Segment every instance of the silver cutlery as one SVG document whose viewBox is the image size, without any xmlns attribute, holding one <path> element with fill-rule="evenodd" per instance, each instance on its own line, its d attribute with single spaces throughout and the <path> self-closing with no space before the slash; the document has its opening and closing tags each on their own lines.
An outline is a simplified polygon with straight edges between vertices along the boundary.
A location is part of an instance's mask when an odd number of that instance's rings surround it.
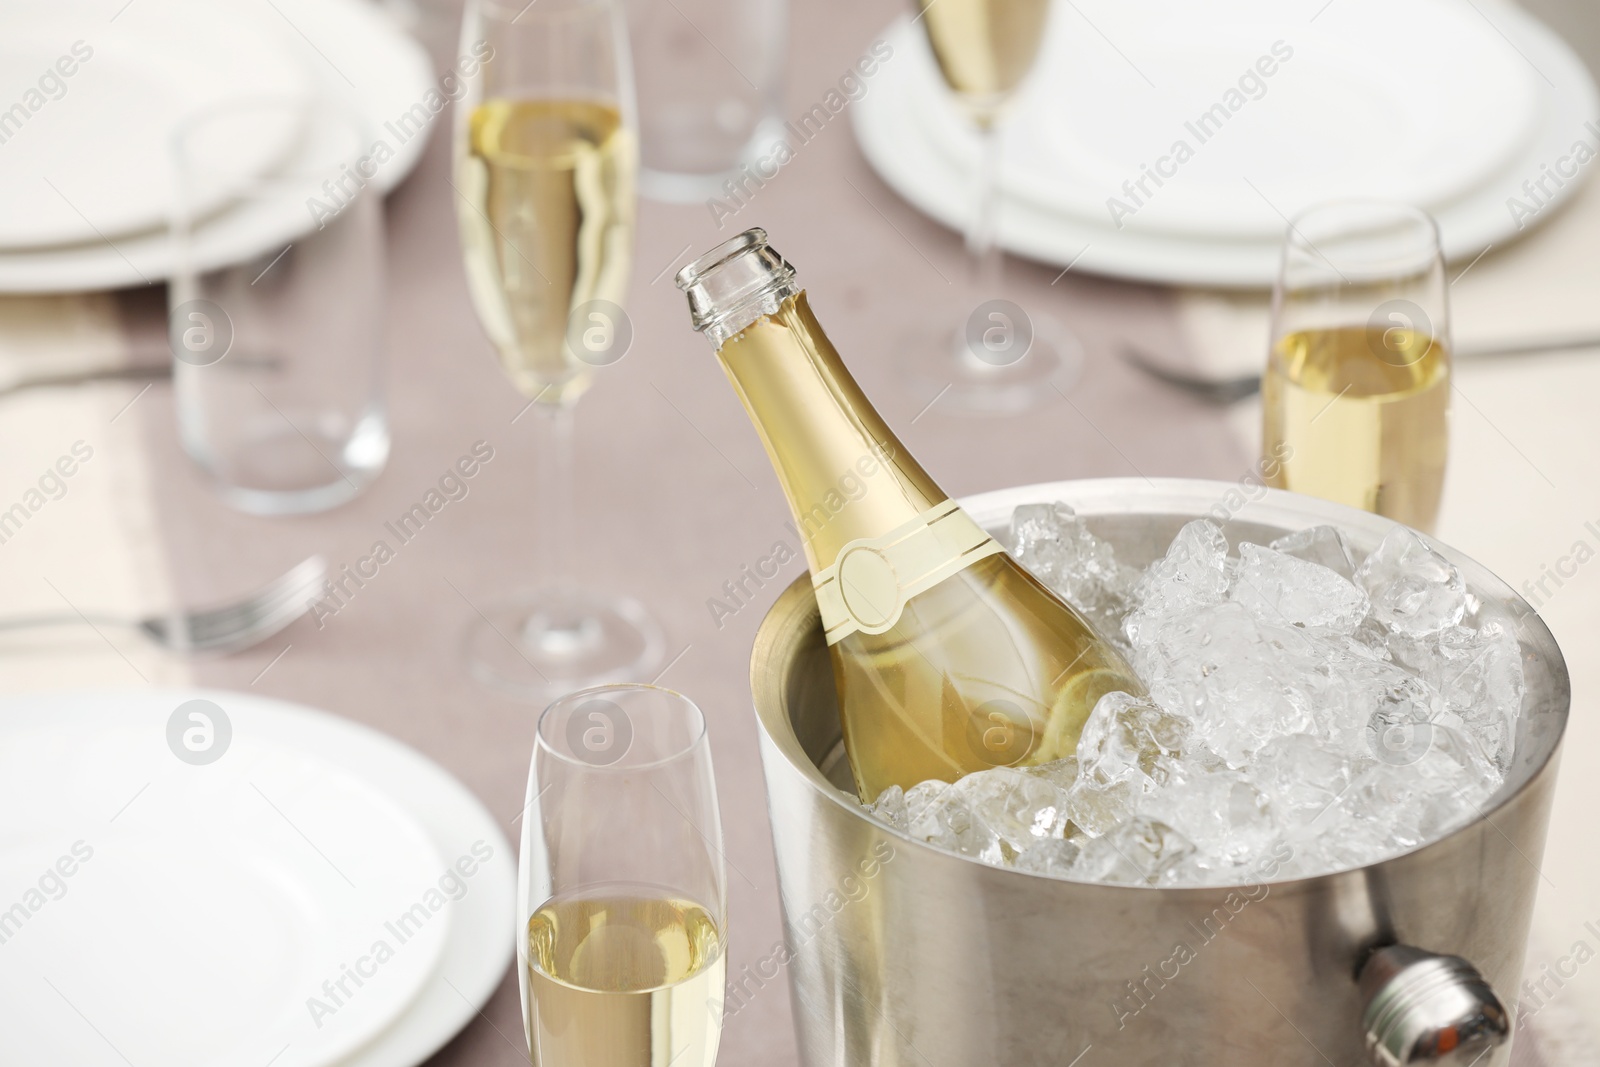
<svg viewBox="0 0 1600 1067">
<path fill-rule="evenodd" d="M 1162 364 L 1144 350 L 1124 341 L 1117 352 L 1123 361 L 1147 376 L 1211 404 L 1227 406 L 1256 394 L 1261 388 L 1261 375 L 1253 374 L 1230 377 L 1210 377 L 1177 370 Z M 1483 346 L 1460 346 L 1452 353 L 1457 360 L 1474 360 L 1512 356 L 1561 352 L 1600 347 L 1600 335 L 1583 335 L 1560 338 Z"/>
<path fill-rule="evenodd" d="M 1118 353 L 1123 361 L 1149 377 L 1211 404 L 1227 406 L 1256 394 L 1261 388 L 1261 374 L 1254 374 L 1224 378 L 1214 378 L 1171 369 L 1159 363 L 1143 350 L 1125 342 L 1119 346 Z"/>
<path fill-rule="evenodd" d="M 235 602 L 203 610 L 179 611 L 135 619 L 90 615 L 75 611 L 0 620 L 0 631 L 76 624 L 137 629 L 157 644 L 177 652 L 236 652 L 254 645 L 279 632 L 308 611 L 313 597 L 321 592 L 326 576 L 326 562 L 321 556 L 312 556 L 253 594 Z"/>
</svg>

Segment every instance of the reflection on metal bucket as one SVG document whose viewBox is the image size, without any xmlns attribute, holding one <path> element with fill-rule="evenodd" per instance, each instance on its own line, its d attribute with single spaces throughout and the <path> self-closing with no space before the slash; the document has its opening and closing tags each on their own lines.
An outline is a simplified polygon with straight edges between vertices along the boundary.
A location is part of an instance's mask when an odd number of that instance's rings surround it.
<svg viewBox="0 0 1600 1067">
<path fill-rule="evenodd" d="M 1272 856 L 1259 862 L 1249 886 L 1170 889 L 1085 884 L 993 868 L 901 835 L 867 817 L 854 800 L 842 746 L 831 673 L 808 582 L 803 577 L 781 595 L 757 634 L 752 670 L 788 941 L 786 952 L 805 1067 L 972 1067 L 982 1064 L 1137 1067 L 1441 1063 L 1501 1067 L 1508 1062 L 1509 1008 L 1518 988 L 1571 689 L 1562 657 L 1547 629 L 1502 581 L 1461 555 L 1442 548 L 1477 595 L 1506 609 L 1517 621 L 1527 685 L 1513 768 L 1481 819 L 1407 854 L 1362 869 L 1278 882 Z M 964 502 L 974 518 L 998 534 L 1017 504 L 1065 500 L 1130 563 L 1144 565 L 1161 553 L 1184 522 L 1210 514 L 1235 486 L 1182 480 L 1102 480 L 1034 486 L 985 494 Z M 1230 540 L 1264 543 L 1288 531 L 1326 523 L 1344 527 L 1358 553 L 1371 550 L 1391 525 L 1386 519 L 1275 490 L 1242 507 L 1222 524 Z M 834 912 L 825 905 L 844 875 L 876 856 L 881 863 L 860 897 Z M 829 921 L 808 919 L 822 902 Z"/>
</svg>

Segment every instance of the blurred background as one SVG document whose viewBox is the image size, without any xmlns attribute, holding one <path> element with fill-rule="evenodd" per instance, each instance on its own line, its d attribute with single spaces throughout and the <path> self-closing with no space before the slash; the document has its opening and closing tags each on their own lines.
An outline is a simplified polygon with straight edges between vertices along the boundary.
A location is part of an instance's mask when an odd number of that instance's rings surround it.
<svg viewBox="0 0 1600 1067">
<path fill-rule="evenodd" d="M 27 919 L 0 944 L 0 997 L 29 1022 L 0 1060 L 145 1064 L 164 1047 L 135 1018 L 186 1019 L 181 990 L 216 987 L 216 954 L 179 955 L 151 978 L 93 973 L 104 939 L 51 949 L 48 928 L 157 914 L 263 954 L 262 997 L 283 961 L 248 936 L 250 901 L 218 901 L 200 873 L 238 828 L 196 824 L 183 850 L 93 891 L 91 860 L 43 910 L 27 902 L 39 875 L 78 840 L 111 842 L 140 811 L 141 756 L 45 749 L 76 774 L 64 788 L 28 740 L 50 714 L 92 714 L 61 691 L 111 690 L 164 723 L 176 692 L 207 700 L 273 698 L 320 709 L 415 748 L 457 782 L 429 780 L 461 806 L 459 840 L 433 843 L 441 871 L 484 841 L 462 901 L 507 901 L 540 696 L 532 674 L 564 655 L 560 624 L 531 652 L 506 592 L 580 580 L 618 660 L 595 670 L 688 693 L 709 720 L 729 867 L 730 981 L 771 954 L 782 936 L 747 678 L 750 640 L 769 602 L 805 569 L 767 460 L 671 279 L 692 257 L 754 225 L 800 270 L 819 317 L 880 413 L 951 494 L 1074 478 L 1180 476 L 1259 486 L 1263 414 L 1255 386 L 1218 396 L 1203 387 L 1263 372 L 1286 219 L 1329 196 L 1359 193 L 1420 202 L 1438 221 L 1457 366 L 1437 537 L 1488 565 L 1537 606 L 1568 653 L 1577 696 L 1526 973 L 1600 943 L 1600 867 L 1586 815 L 1600 799 L 1583 769 L 1600 742 L 1588 705 L 1597 669 L 1582 653 L 1600 638 L 1600 449 L 1591 408 L 1600 390 L 1599 193 L 1588 179 L 1600 147 L 1600 12 L 1587 0 L 1247 3 L 1055 4 L 1036 67 L 996 119 L 993 227 L 974 204 L 982 123 L 946 91 L 913 10 L 889 0 L 626 0 L 642 165 L 635 245 L 614 299 L 627 340 L 557 374 L 496 359 L 494 301 L 473 300 L 461 244 L 478 204 L 458 162 L 483 53 L 446 0 L 74 1 L 0 4 L 0 595 L 9 616 L 68 616 L 68 626 L 0 633 L 12 785 L 0 787 L 0 909 L 22 902 Z M 293 984 L 279 1023 L 205 1062 L 511 1065 L 528 1059 L 508 949 L 450 948 L 471 924 L 464 916 L 394 992 L 339 998 Z M 327 568 L 292 579 L 245 646 L 201 655 L 101 619 L 174 619 L 174 606 L 229 604 L 316 556 Z M 398 766 L 382 797 L 318 796 L 294 743 L 331 760 L 339 744 L 280 725 L 284 764 L 253 763 L 299 839 L 331 810 L 381 810 L 409 781 Z M 939 345 L 999 295 L 1018 309 L 1041 347 L 1024 369 L 969 381 Z M 723 1062 L 798 1063 L 781 966 L 725 1022 Z M 1577 967 L 1531 1016 L 1546 1063 L 1567 1065 L 1600 1008 L 1600 968 Z M 358 914 L 400 915 L 433 883 L 432 860 L 372 879 L 421 878 Z M 194 114 L 266 97 L 300 105 L 210 130 Z M 339 1037 L 305 1017 L 312 994 L 338 1008 Z M 308 965 L 335 984 L 354 955 Z M 160 956 L 158 929 L 118 950 Z M 94 910 L 124 891 L 148 913 Z M 59 789 L 96 802 L 67 812 Z M 193 1048 L 223 1047 L 204 1027 Z"/>
</svg>

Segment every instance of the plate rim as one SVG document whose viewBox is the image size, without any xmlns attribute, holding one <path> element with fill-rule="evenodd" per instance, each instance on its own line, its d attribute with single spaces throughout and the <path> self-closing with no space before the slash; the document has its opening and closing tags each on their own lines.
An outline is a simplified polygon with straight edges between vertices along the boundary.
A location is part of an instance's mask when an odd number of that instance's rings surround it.
<svg viewBox="0 0 1600 1067">
<path fill-rule="evenodd" d="M 116 241 L 101 241 L 45 250 L 0 251 L 0 294 L 80 293 L 142 287 L 170 279 L 176 256 L 165 226 L 150 230 L 124 235 Z M 273 6 L 298 11 L 319 9 L 363 32 L 339 35 L 338 42 L 353 54 L 385 53 L 384 58 L 372 62 L 390 65 L 396 84 L 403 78 L 409 83 L 403 101 L 398 92 L 381 102 L 356 99 L 355 110 L 377 131 L 399 111 L 423 102 L 426 93 L 439 91 L 437 72 L 426 50 L 376 5 L 359 0 L 273 0 Z M 437 123 L 431 122 L 421 132 L 402 142 L 372 180 L 379 193 L 390 193 L 416 169 Z M 236 259 L 238 250 L 214 249 L 204 258 L 213 266 Z M 317 91 L 318 78 L 312 77 L 313 96 L 326 95 Z M 346 53 L 337 53 L 330 58 L 337 63 Z"/>
<path fill-rule="evenodd" d="M 1035 261 L 1106 277 L 1147 284 L 1234 290 L 1268 290 L 1274 282 L 1281 252 L 1281 239 L 1231 241 L 1130 233 L 1047 212 L 1007 195 L 1000 213 L 1000 243 L 1006 250 Z M 1551 72 L 1566 88 L 1546 89 L 1539 136 L 1495 178 L 1471 195 L 1434 211 L 1444 233 L 1444 255 L 1452 263 L 1477 255 L 1488 247 L 1520 237 L 1546 223 L 1590 176 L 1571 181 L 1541 208 L 1537 219 L 1523 229 L 1515 228 L 1500 199 L 1503 181 L 1532 173 L 1552 150 L 1558 155 L 1568 150 L 1584 122 L 1600 112 L 1600 94 L 1593 75 L 1568 44 L 1530 13 L 1498 0 L 1479 0 L 1504 18 L 1500 28 L 1510 30 L 1518 47 L 1531 50 L 1559 67 Z M 919 211 L 959 231 L 968 209 L 957 179 L 937 171 L 948 169 L 932 146 L 904 136 L 905 124 L 893 109 L 896 86 L 891 83 L 864 97 L 852 110 L 852 128 L 859 148 L 878 177 Z M 892 42 L 908 20 L 901 16 L 879 36 Z"/>
<path fill-rule="evenodd" d="M 178 87 L 184 83 L 214 92 L 224 88 L 215 75 L 221 70 L 239 68 L 239 62 L 214 62 L 177 69 L 169 62 L 180 50 L 148 52 L 148 45 L 162 42 L 161 28 L 137 24 L 117 27 L 118 36 L 92 42 L 96 59 L 102 51 L 121 62 L 133 64 L 168 91 L 175 109 L 181 111 Z M 27 255 L 69 250 L 94 243 L 100 235 L 112 238 L 133 237 L 164 226 L 170 211 L 169 196 L 160 190 L 153 200 L 109 218 L 98 215 L 93 223 L 78 213 L 75 205 L 69 214 L 78 224 L 69 235 L 63 231 L 52 237 L 34 235 L 18 241 L 2 231 L 7 223 L 0 223 L 0 255 Z M 234 97 L 262 96 L 270 79 L 272 95 L 310 96 L 316 81 L 304 64 L 283 42 L 274 41 L 271 47 L 250 55 L 252 84 L 232 87 Z M 254 37 L 249 27 L 219 14 L 217 7 L 191 2 L 184 3 L 182 11 L 155 8 L 171 24 L 182 24 L 197 9 L 208 22 L 196 29 L 197 36 L 226 37 L 214 43 L 227 48 Z M 44 20 L 27 24 L 27 34 L 48 42 L 48 26 L 61 27 L 63 41 L 81 27 L 81 20 L 50 11 Z M 219 205 L 221 193 L 203 206 L 205 211 Z M 88 61 L 80 60 L 80 75 Z"/>
</svg>

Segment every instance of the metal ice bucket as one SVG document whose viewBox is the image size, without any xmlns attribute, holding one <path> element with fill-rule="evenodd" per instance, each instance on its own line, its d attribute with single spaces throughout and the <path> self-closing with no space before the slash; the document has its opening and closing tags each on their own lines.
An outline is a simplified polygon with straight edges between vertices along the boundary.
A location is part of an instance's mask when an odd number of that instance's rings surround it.
<svg viewBox="0 0 1600 1067">
<path fill-rule="evenodd" d="M 1237 887 L 1164 889 L 1086 884 L 995 868 L 917 842 L 868 818 L 853 801 L 827 654 L 806 577 L 782 593 L 758 632 L 751 669 L 785 920 L 787 959 L 803 1065 L 807 1067 L 1241 1067 L 1310 1067 L 1437 1062 L 1503 1067 L 1509 1059 L 1508 1016 L 1518 989 L 1570 695 L 1568 672 L 1551 634 L 1509 587 L 1477 563 L 1443 547 L 1478 597 L 1517 620 L 1527 684 L 1512 772 L 1481 818 L 1448 836 L 1386 862 L 1321 877 Z M 963 502 L 975 519 L 1003 538 L 1016 504 L 1066 500 L 1127 562 L 1143 565 L 1162 553 L 1182 523 L 1209 515 L 1236 545 L 1323 523 L 1342 526 L 1361 555 L 1371 550 L 1391 526 L 1389 520 L 1297 495 L 1242 485 L 1195 481 L 1115 479 L 1046 484 L 986 493 Z M 730 985 L 730 1005 L 752 992 L 748 974 Z"/>
</svg>

